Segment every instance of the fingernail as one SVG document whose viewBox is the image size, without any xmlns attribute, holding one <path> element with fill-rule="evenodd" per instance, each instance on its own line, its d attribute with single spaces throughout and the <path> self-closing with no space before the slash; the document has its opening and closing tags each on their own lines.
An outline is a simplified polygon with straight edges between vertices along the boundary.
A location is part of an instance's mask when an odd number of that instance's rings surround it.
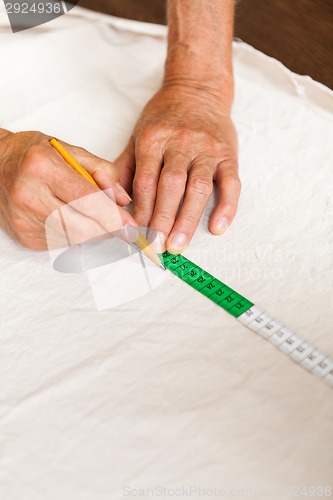
<svg viewBox="0 0 333 500">
<path fill-rule="evenodd" d="M 173 253 L 177 254 L 182 252 L 187 247 L 188 241 L 187 236 L 183 233 L 176 233 L 172 236 L 171 241 L 171 245 L 169 245 L 169 249 L 171 253 Z"/>
<path fill-rule="evenodd" d="M 147 234 L 147 238 L 151 245 L 154 250 L 158 253 L 163 253 L 165 250 L 165 245 L 166 237 L 163 232 L 159 231 L 153 231 L 154 234 L 151 234 L 149 237 Z"/>
<path fill-rule="evenodd" d="M 221 234 L 222 234 L 228 229 L 229 225 L 228 220 L 226 219 L 227 218 L 223 216 L 218 218 L 217 219 L 215 223 L 215 229 Z"/>
<path fill-rule="evenodd" d="M 132 201 L 132 199 L 125 190 L 120 183 L 116 183 L 116 187 L 119 192 L 124 196 L 131 201 Z"/>
</svg>

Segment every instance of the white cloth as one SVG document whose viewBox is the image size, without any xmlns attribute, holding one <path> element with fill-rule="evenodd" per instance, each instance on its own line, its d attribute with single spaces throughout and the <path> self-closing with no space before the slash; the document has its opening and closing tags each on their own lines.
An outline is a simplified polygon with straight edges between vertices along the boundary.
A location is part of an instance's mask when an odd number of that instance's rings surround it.
<svg viewBox="0 0 333 500">
<path fill-rule="evenodd" d="M 189 490 L 177 491 L 177 487 L 201 486 L 201 494 L 192 491 L 192 498 L 203 498 L 205 490 L 216 488 L 222 498 L 251 495 L 255 498 L 295 498 L 282 488 L 332 484 L 333 397 L 331 389 L 292 362 L 287 357 L 188 286 L 174 278 L 132 302 L 97 313 L 86 275 L 58 273 L 52 269 L 47 252 L 34 252 L 20 247 L 1 231 L 0 236 L 1 309 L 0 334 L 0 497 L 7 500 L 104 500 L 125 498 L 152 494 L 147 488 L 166 487 L 170 497 L 187 498 Z M 292 74 L 281 64 L 239 41 L 233 44 L 236 90 L 233 117 L 239 134 L 242 193 L 237 219 L 224 237 L 212 237 L 207 228 L 212 199 L 186 255 L 327 352 L 333 355 L 333 254 L 332 92 L 309 78 Z M 114 159 L 125 145 L 139 112 L 161 82 L 166 45 L 166 27 L 115 19 L 76 7 L 69 14 L 39 28 L 12 35 L 3 7 L 0 7 L 1 125 L 14 131 L 38 129 L 84 147 L 101 156 Z"/>
</svg>

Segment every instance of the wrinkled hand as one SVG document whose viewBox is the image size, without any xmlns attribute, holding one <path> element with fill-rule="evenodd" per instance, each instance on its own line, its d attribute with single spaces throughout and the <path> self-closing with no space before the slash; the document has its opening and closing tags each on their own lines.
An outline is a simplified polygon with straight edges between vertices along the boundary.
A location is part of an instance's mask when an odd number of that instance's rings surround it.
<svg viewBox="0 0 333 500">
<path fill-rule="evenodd" d="M 101 159 L 81 148 L 62 143 L 93 177 L 101 189 L 91 183 L 75 172 L 49 143 L 50 137 L 38 132 L 11 133 L 1 130 L 0 140 L 0 225 L 21 244 L 32 249 L 46 249 L 45 221 L 54 210 L 61 209 L 66 218 L 65 223 L 71 243 L 80 243 L 116 230 L 127 224 L 136 225 L 130 214 L 118 205 L 124 206 L 130 203 L 130 199 L 119 183 L 118 171 L 112 163 Z M 56 246 L 62 246 L 64 237 L 60 227 L 58 241 L 51 242 Z M 56 223 L 53 228 L 56 233 L 59 228 Z"/>
<path fill-rule="evenodd" d="M 237 150 L 237 136 L 230 117 L 230 107 L 224 106 L 221 98 L 208 90 L 189 88 L 179 85 L 171 85 L 163 87 L 149 102 L 141 114 L 127 148 L 115 162 L 120 171 L 120 182 L 129 193 L 133 187 L 134 206 L 133 215 L 139 225 L 148 225 L 164 233 L 166 240 L 166 248 L 173 253 L 181 253 L 188 245 L 198 225 L 201 216 L 211 194 L 214 180 L 217 188 L 218 202 L 210 219 L 209 230 L 216 235 L 224 233 L 235 216 L 240 192 L 240 181 L 238 175 Z M 179 208 L 183 196 L 183 202 Z"/>
</svg>

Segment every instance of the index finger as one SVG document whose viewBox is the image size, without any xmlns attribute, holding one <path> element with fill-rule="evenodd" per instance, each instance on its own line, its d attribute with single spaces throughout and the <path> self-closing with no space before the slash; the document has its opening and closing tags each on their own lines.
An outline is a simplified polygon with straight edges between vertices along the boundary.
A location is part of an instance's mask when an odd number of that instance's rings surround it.
<svg viewBox="0 0 333 500">
<path fill-rule="evenodd" d="M 208 157 L 195 161 L 188 175 L 188 179 L 185 194 L 184 201 L 181 207 L 179 214 L 166 242 L 166 247 L 171 253 L 178 254 L 183 252 L 188 245 L 198 225 L 203 212 L 212 191 L 213 185 L 213 172 L 215 167 L 216 161 Z"/>
<path fill-rule="evenodd" d="M 104 192 L 74 171 L 60 156 L 51 151 L 49 158 L 51 162 L 48 180 L 48 186 L 52 193 L 59 199 L 81 213 L 89 217 L 97 222 L 108 232 L 112 232 L 120 229 L 125 225 L 137 225 L 130 213 L 116 204 L 113 200 L 115 199 L 112 188 L 110 188 Z"/>
<path fill-rule="evenodd" d="M 156 197 L 157 186 L 163 160 L 162 155 L 156 144 L 147 151 L 143 147 L 139 141 L 136 147 L 136 169 L 133 184 L 133 196 L 134 200 L 133 209 L 133 213 L 139 224 L 146 227 L 150 222 L 153 213 Z"/>
</svg>

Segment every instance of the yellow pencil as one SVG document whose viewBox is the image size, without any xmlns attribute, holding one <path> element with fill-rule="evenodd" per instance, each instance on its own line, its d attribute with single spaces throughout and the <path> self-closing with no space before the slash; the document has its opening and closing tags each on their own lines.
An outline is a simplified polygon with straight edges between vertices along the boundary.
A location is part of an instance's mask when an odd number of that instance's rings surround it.
<svg viewBox="0 0 333 500">
<path fill-rule="evenodd" d="M 51 146 L 53 146 L 67 163 L 78 173 L 83 177 L 93 184 L 97 186 L 96 182 L 93 178 L 78 161 L 74 159 L 70 153 L 65 149 L 63 145 L 58 142 L 54 137 L 50 141 Z M 147 239 L 140 233 L 135 243 L 141 249 L 144 254 L 164 270 L 166 269 L 158 256 L 156 252 L 151 246 Z"/>
</svg>

